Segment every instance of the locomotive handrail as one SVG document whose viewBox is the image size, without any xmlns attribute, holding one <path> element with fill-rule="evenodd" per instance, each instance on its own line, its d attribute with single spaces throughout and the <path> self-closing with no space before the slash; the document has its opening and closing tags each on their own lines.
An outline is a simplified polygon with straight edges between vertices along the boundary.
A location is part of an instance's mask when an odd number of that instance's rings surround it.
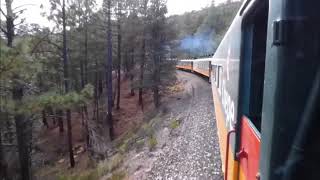
<svg viewBox="0 0 320 180">
<path fill-rule="evenodd" d="M 227 135 L 227 139 L 226 152 L 226 157 L 225 162 L 226 160 L 225 165 L 225 180 L 229 179 L 228 178 L 228 168 L 229 152 L 230 140 L 231 134 L 236 132 L 236 130 L 232 129 L 234 130 L 230 130 Z"/>
</svg>

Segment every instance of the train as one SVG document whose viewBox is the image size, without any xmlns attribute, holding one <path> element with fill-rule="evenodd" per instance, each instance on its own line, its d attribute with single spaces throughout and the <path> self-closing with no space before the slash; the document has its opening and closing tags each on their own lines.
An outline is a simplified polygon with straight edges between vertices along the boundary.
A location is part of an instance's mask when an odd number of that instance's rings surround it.
<svg viewBox="0 0 320 180">
<path fill-rule="evenodd" d="M 193 72 L 198 73 L 198 74 L 208 78 L 210 83 L 211 69 L 211 59 L 209 58 L 200 58 L 198 59 L 187 59 L 181 60 L 177 62 L 176 69 L 186 70 L 189 71 Z"/>
<path fill-rule="evenodd" d="M 212 57 L 197 59 L 186 59 L 178 62 L 176 68 L 196 73 L 208 77 L 212 87 L 212 97 L 216 119 L 224 177 L 225 180 L 320 180 L 320 174 L 318 170 L 320 166 L 320 134 L 320 49 L 320 1 L 304 0 L 244 0 L 232 23 L 217 49 Z"/>
</svg>

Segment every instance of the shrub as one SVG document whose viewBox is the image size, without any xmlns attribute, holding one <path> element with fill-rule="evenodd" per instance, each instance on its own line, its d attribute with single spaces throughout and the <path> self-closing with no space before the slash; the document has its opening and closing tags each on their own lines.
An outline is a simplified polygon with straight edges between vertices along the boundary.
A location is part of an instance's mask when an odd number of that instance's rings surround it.
<svg viewBox="0 0 320 180">
<path fill-rule="evenodd" d="M 179 120 L 173 119 L 175 120 L 171 121 L 170 126 L 171 129 L 175 129 L 179 127 L 180 125 L 180 124 Z"/>
<path fill-rule="evenodd" d="M 153 150 L 156 146 L 158 142 L 157 141 L 156 137 L 153 135 L 152 134 L 149 138 L 148 142 L 149 150 Z"/>
<path fill-rule="evenodd" d="M 127 174 L 123 171 L 118 171 L 112 174 L 112 176 L 107 180 L 121 180 L 125 179 L 126 175 Z"/>
<path fill-rule="evenodd" d="M 119 153 L 115 155 L 111 158 L 110 166 L 110 170 L 112 171 L 119 167 L 122 162 L 123 162 L 124 156 L 121 154 Z"/>
</svg>

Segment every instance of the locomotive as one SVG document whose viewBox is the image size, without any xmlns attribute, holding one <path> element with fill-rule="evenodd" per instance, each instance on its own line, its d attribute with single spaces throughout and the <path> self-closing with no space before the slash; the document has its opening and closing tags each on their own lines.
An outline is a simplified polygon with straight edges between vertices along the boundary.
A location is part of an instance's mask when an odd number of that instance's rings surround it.
<svg viewBox="0 0 320 180">
<path fill-rule="evenodd" d="M 309 180 L 319 180 L 320 144 L 319 136 L 320 124 L 319 116 L 320 112 L 320 14 L 320 1 L 304 0 L 245 0 L 212 58 L 182 60 L 178 62 L 177 68 L 191 71 L 208 77 L 211 81 L 213 98 L 221 153 L 224 176 L 225 180 Z"/>
</svg>

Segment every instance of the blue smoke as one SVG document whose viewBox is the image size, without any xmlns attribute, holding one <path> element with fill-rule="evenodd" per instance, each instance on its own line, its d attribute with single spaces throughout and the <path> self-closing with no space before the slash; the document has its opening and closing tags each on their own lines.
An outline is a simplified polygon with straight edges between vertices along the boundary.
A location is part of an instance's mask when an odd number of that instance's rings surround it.
<svg viewBox="0 0 320 180">
<path fill-rule="evenodd" d="M 216 47 L 214 40 L 215 32 L 212 30 L 206 30 L 204 31 L 195 33 L 194 35 L 189 35 L 183 38 L 180 42 L 180 44 L 179 49 L 185 53 L 189 56 L 197 56 L 209 54 L 213 54 L 214 51 Z"/>
</svg>

